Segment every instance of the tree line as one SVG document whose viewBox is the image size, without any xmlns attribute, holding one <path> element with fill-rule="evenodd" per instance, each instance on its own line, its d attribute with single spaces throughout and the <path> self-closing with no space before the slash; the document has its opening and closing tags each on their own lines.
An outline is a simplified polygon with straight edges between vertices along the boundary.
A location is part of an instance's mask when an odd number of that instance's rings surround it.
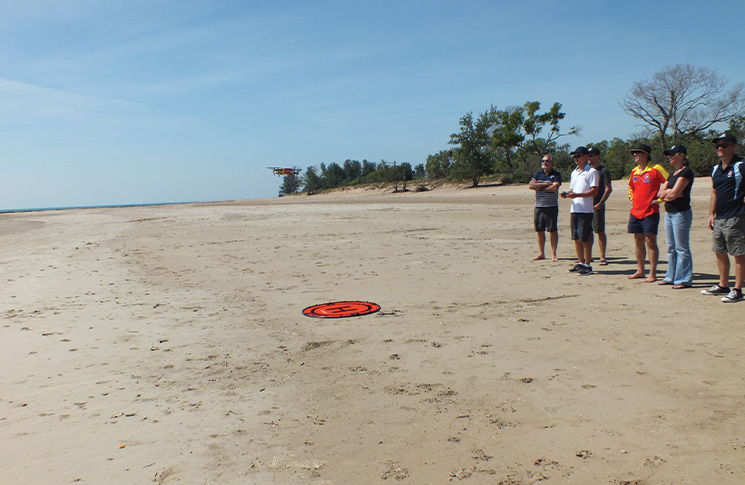
<svg viewBox="0 0 745 485">
<path fill-rule="evenodd" d="M 566 137 L 580 135 L 580 129 L 574 126 L 563 132 L 559 124 L 565 117 L 561 104 L 556 102 L 543 112 L 539 101 L 528 101 L 522 105 L 500 109 L 493 105 L 478 114 L 468 112 L 460 118 L 458 131 L 450 136 L 449 148 L 428 156 L 425 163 L 413 168 L 408 162 L 396 163 L 347 160 L 342 164 L 332 163 L 308 167 L 302 176 L 286 175 L 279 194 L 291 194 L 301 190 L 310 194 L 326 189 L 366 183 L 393 183 L 396 190 L 406 190 L 406 182 L 414 179 L 468 181 L 475 187 L 485 180 L 503 183 L 527 183 L 539 168 L 542 155 L 549 153 L 553 154 L 556 169 L 567 173 L 575 168 Z M 615 180 L 628 176 L 635 165 L 629 149 L 637 143 L 645 143 L 653 147 L 652 160 L 657 163 L 668 163 L 662 151 L 674 144 L 686 144 L 690 166 L 697 175 L 709 175 L 712 166 L 719 162 L 711 140 L 718 134 L 713 127 L 728 123 L 728 131 L 742 141 L 745 136 L 745 85 L 740 84 L 728 89 L 727 81 L 711 69 L 680 64 L 663 68 L 650 79 L 637 82 L 619 103 L 620 108 L 643 124 L 642 131 L 627 139 L 618 138 L 580 143 L 600 149 L 603 164 Z M 743 142 L 737 150 L 743 151 Z"/>
<path fill-rule="evenodd" d="M 394 191 L 407 191 L 407 181 L 426 178 L 426 172 L 423 164 L 412 167 L 410 163 L 386 162 L 385 160 L 375 163 L 365 160 L 360 161 L 347 159 L 342 165 L 334 162 L 328 164 L 322 163 L 318 166 L 309 166 L 303 175 L 291 174 L 284 176 L 283 182 L 280 188 L 280 195 L 294 194 L 302 190 L 309 195 L 328 189 L 366 184 L 386 183 L 394 185 Z"/>
</svg>

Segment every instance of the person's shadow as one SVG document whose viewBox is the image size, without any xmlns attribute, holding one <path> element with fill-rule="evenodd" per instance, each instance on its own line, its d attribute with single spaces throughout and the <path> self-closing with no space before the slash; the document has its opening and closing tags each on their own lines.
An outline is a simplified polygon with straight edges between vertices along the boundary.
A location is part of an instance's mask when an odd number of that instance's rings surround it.
<svg viewBox="0 0 745 485">
<path fill-rule="evenodd" d="M 615 276 L 632 274 L 637 264 L 637 260 L 619 257 L 607 257 L 608 266 L 599 266 L 595 271 L 596 274 L 602 275 Z M 719 282 L 719 274 L 714 274 L 693 272 L 693 283 L 691 288 L 707 288 Z M 657 274 L 658 281 L 663 279 L 666 271 L 667 261 L 658 261 Z M 647 261 L 646 268 L 648 272 L 649 267 L 649 263 Z M 633 265 L 633 269 L 628 267 Z"/>
</svg>

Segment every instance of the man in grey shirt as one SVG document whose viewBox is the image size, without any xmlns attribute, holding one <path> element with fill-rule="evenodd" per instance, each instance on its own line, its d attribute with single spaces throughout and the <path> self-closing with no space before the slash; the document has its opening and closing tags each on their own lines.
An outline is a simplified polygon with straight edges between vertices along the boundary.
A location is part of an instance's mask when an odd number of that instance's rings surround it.
<svg viewBox="0 0 745 485">
<path fill-rule="evenodd" d="M 598 187 L 598 193 L 594 196 L 593 205 L 594 210 L 592 224 L 592 228 L 598 237 L 598 243 L 600 251 L 600 266 L 608 265 L 606 258 L 606 251 L 607 239 L 605 231 L 605 204 L 612 191 L 612 187 L 611 174 L 605 167 L 600 164 L 600 152 L 598 148 L 594 147 L 588 148 L 589 158 L 589 162 L 592 167 L 597 170 L 600 177 L 600 183 Z"/>
</svg>

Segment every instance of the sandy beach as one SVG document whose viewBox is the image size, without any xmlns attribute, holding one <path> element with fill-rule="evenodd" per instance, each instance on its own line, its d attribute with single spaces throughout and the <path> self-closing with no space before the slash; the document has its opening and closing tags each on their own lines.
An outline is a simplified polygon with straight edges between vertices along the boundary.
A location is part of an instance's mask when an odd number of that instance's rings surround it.
<svg viewBox="0 0 745 485">
<path fill-rule="evenodd" d="M 559 262 L 531 261 L 538 251 L 532 223 L 534 196 L 526 187 L 442 188 L 420 193 L 362 190 L 264 200 L 161 206 L 0 214 L 2 292 L 0 296 L 0 484 L 108 483 L 269 484 L 465 483 L 470 484 L 740 484 L 745 482 L 745 303 L 728 305 L 698 292 L 719 280 L 706 221 L 711 183 L 702 177 L 693 186 L 694 289 L 678 290 L 625 278 L 636 269 L 632 237 L 626 233 L 629 205 L 623 180 L 616 181 L 608 206 L 608 264 L 585 278 L 567 272 L 576 256 L 569 235 L 569 202 L 561 200 Z M 306 306 L 341 300 L 362 300 L 380 304 L 380 313 L 341 319 L 308 318 L 301 313 Z M 660 226 L 660 279 L 666 271 L 664 233 Z"/>
</svg>

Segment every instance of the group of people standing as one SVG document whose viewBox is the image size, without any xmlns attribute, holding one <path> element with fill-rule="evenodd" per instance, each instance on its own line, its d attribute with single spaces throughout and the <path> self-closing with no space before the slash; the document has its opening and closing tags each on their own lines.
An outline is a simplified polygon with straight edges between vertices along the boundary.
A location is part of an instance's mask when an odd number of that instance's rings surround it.
<svg viewBox="0 0 745 485">
<path fill-rule="evenodd" d="M 633 234 L 637 269 L 627 279 L 642 279 L 647 283 L 656 282 L 659 251 L 657 241 L 661 203 L 665 206 L 664 222 L 668 262 L 667 272 L 658 285 L 670 285 L 674 289 L 690 288 L 693 284 L 693 264 L 689 241 L 693 218 L 691 206 L 691 190 L 695 176 L 688 163 L 686 146 L 677 144 L 664 151 L 673 169 L 672 174 L 651 160 L 651 146 L 641 143 L 630 149 L 636 164 L 629 179 L 628 194 L 632 205 L 627 232 Z M 535 191 L 534 227 L 538 236 L 539 254 L 533 260 L 545 259 L 545 232 L 549 233 L 552 260 L 557 262 L 559 197 L 571 200 L 570 229 L 578 260 L 569 271 L 584 276 L 593 274 L 592 263 L 593 232 L 598 235 L 601 267 L 606 265 L 605 202 L 613 191 L 610 172 L 600 164 L 600 153 L 597 148 L 580 146 L 571 152 L 577 168 L 572 171 L 569 191 L 559 192 L 562 181 L 561 174 L 555 170 L 553 157 L 549 154 L 542 156 L 542 169 L 535 173 L 528 186 Z M 721 161 L 712 171 L 712 190 L 708 225 L 713 232 L 713 250 L 716 256 L 720 279 L 719 283 L 700 293 L 721 296 L 724 302 L 744 301 L 742 290 L 745 270 L 745 164 L 735 153 L 738 141 L 731 133 L 724 133 L 713 140 Z M 729 288 L 730 254 L 735 260 L 735 286 Z M 649 274 L 645 269 L 647 257 L 650 265 Z"/>
</svg>

